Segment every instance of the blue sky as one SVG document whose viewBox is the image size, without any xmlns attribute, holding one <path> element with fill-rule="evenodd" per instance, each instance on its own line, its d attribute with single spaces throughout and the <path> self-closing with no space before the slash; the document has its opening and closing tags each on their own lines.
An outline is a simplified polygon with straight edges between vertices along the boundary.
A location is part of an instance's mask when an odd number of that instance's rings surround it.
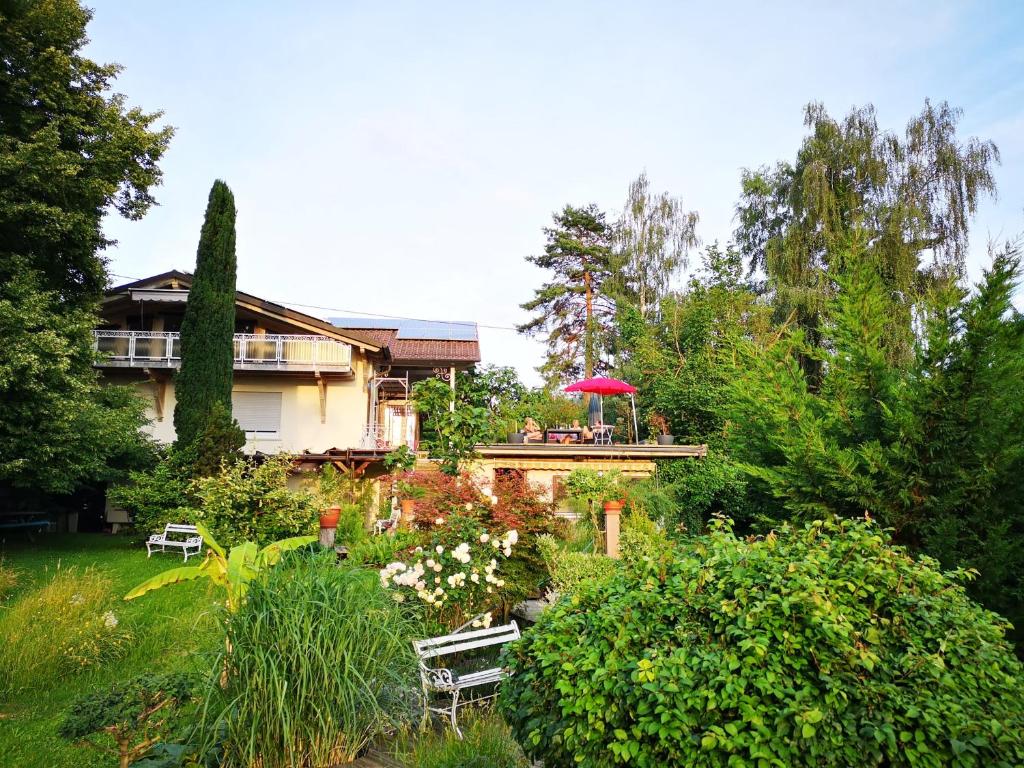
<svg viewBox="0 0 1024 768">
<path fill-rule="evenodd" d="M 215 177 L 231 184 L 238 209 L 239 288 L 272 300 L 323 307 L 307 311 L 324 316 L 350 310 L 433 319 L 466 319 L 507 327 L 526 319 L 519 307 L 544 277 L 522 257 L 540 251 L 551 212 L 567 204 L 596 203 L 613 214 L 621 208 L 629 182 L 646 168 L 654 189 L 671 191 L 701 215 L 698 233 L 705 243 L 730 238 L 741 169 L 793 158 L 803 134 L 802 105 L 821 100 L 835 116 L 866 102 L 874 103 L 883 127 L 900 130 L 928 97 L 964 108 L 961 133 L 995 140 L 1002 154 L 998 202 L 986 201 L 974 224 L 970 270 L 975 277 L 984 262 L 987 237 L 1007 239 L 1024 228 L 1024 2 L 694 3 L 507 2 L 421 3 L 140 2 L 92 0 L 89 56 L 125 65 L 116 88 L 146 110 L 162 109 L 178 132 L 162 164 L 165 176 L 156 207 L 140 223 L 109 219 L 106 231 L 120 243 L 108 252 L 113 273 L 139 277 L 173 268 L 192 269 L 206 197 Z M 481 333 L 485 362 L 514 365 L 533 383 L 542 345 L 511 332 L 484 328 Z"/>
</svg>

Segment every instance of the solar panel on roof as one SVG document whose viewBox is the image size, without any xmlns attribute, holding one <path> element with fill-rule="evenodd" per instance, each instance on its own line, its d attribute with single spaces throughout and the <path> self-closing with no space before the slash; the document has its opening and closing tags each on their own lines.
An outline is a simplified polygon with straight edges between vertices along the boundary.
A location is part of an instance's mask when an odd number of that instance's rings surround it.
<svg viewBox="0 0 1024 768">
<path fill-rule="evenodd" d="M 397 339 L 471 341 L 479 340 L 476 322 L 466 321 L 432 321 L 377 318 L 330 318 L 329 322 L 339 327 L 354 329 L 382 329 L 397 330 Z"/>
</svg>

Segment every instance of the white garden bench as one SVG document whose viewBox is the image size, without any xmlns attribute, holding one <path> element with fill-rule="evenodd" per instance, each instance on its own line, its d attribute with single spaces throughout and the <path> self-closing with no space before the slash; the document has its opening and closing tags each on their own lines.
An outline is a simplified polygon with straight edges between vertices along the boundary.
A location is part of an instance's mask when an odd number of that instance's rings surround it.
<svg viewBox="0 0 1024 768">
<path fill-rule="evenodd" d="M 461 692 L 466 689 L 480 686 L 497 684 L 508 676 L 507 670 L 498 667 L 462 674 L 448 668 L 430 667 L 426 664 L 428 660 L 465 651 L 505 644 L 520 639 L 520 631 L 516 621 L 508 624 L 470 631 L 460 631 L 449 635 L 413 642 L 419 661 L 427 709 L 448 716 L 453 729 L 461 740 L 462 733 L 457 724 L 457 713 Z M 450 707 L 435 707 L 430 704 L 430 692 L 439 692 L 452 695 Z M 497 692 L 474 700 L 481 701 L 494 698 Z"/>
<path fill-rule="evenodd" d="M 151 535 L 146 543 L 148 558 L 155 551 L 165 552 L 167 547 L 181 549 L 186 563 L 188 557 L 200 554 L 204 542 L 195 525 L 179 524 L 167 524 L 163 532 Z"/>
</svg>

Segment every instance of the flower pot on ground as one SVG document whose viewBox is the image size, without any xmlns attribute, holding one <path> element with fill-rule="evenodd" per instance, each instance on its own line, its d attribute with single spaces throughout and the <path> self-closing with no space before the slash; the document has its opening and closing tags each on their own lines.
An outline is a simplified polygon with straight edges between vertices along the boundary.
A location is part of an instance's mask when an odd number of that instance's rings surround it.
<svg viewBox="0 0 1024 768">
<path fill-rule="evenodd" d="M 657 436 L 657 445 L 674 445 L 674 435 L 668 434 L 661 434 Z"/>
<path fill-rule="evenodd" d="M 320 516 L 320 528 L 336 528 L 341 514 L 341 509 L 339 505 L 332 505 L 332 506 L 323 511 Z"/>
</svg>

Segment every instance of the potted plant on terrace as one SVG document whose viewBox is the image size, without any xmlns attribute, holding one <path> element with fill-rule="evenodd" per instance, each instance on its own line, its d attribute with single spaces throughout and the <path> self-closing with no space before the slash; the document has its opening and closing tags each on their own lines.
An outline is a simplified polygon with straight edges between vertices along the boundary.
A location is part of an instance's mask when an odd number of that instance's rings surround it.
<svg viewBox="0 0 1024 768">
<path fill-rule="evenodd" d="M 652 430 L 656 432 L 657 445 L 670 445 L 674 444 L 674 437 L 670 432 L 670 428 L 667 420 L 663 414 L 656 412 L 649 417 L 649 422 Z"/>
<path fill-rule="evenodd" d="M 514 420 L 508 420 L 505 425 L 507 443 L 512 444 L 523 444 L 525 441 L 525 433 L 518 428 L 518 423 Z"/>
</svg>

